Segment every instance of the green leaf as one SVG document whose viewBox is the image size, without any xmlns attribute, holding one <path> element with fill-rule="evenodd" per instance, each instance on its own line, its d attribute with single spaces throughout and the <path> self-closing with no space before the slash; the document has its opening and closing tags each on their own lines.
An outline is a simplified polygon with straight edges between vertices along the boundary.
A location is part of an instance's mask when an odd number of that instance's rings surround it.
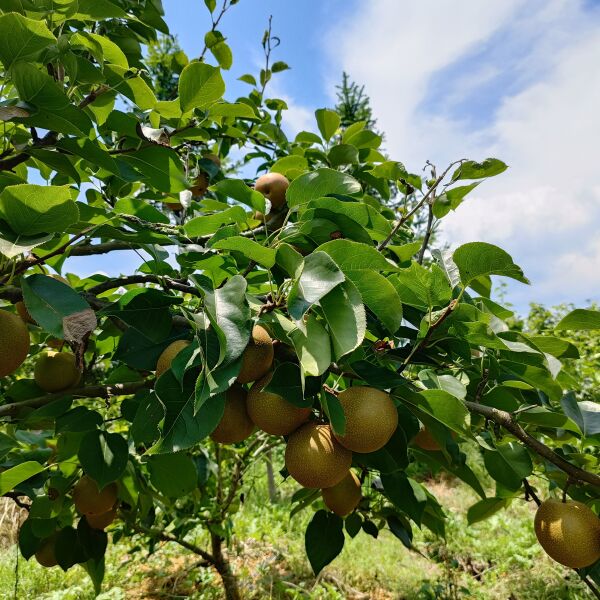
<svg viewBox="0 0 600 600">
<path fill-rule="evenodd" d="M 128 68 L 117 65 L 107 64 L 104 68 L 107 84 L 115 91 L 129 99 L 141 110 L 149 110 L 154 108 L 157 102 L 156 96 L 150 87 L 140 75 L 136 75 L 132 76 L 132 72 Z"/>
<path fill-rule="evenodd" d="M 290 68 L 288 64 L 282 61 L 277 61 L 271 66 L 271 71 L 274 73 L 280 72 L 285 70 L 289 70 Z"/>
<path fill-rule="evenodd" d="M 152 454 L 171 453 L 186 449 L 196 444 L 212 433 L 222 418 L 225 404 L 225 398 L 224 394 L 215 395 L 208 399 L 200 406 L 198 411 L 194 413 L 195 391 L 195 374 L 188 372 L 184 375 L 183 385 L 176 379 L 172 371 L 168 370 L 158 380 L 155 386 L 155 392 L 165 407 L 166 411 L 162 434 L 162 438 L 148 452 Z"/>
<path fill-rule="evenodd" d="M 298 328 L 294 328 L 288 335 L 294 346 L 305 375 L 314 376 L 320 375 L 327 370 L 331 362 L 331 351 L 329 335 L 325 329 L 313 314 L 310 314 L 305 324 L 306 328 L 306 334 Z"/>
<path fill-rule="evenodd" d="M 31 116 L 22 120 L 25 124 L 70 135 L 81 136 L 87 136 L 92 128 L 92 123 L 86 113 L 72 104 L 60 86 L 48 75 L 32 64 L 24 62 L 18 62 L 11 67 L 11 74 L 12 80 L 19 93 L 20 99 L 37 107 L 37 112 Z"/>
<path fill-rule="evenodd" d="M 12 490 L 21 483 L 43 471 L 44 467 L 39 463 L 35 461 L 26 461 L 22 463 L 7 469 L 0 473 L 0 496 L 1 496 Z"/>
<path fill-rule="evenodd" d="M 148 446 L 155 442 L 159 437 L 160 433 L 158 427 L 165 415 L 165 411 L 164 407 L 155 394 L 147 393 L 140 401 L 133 421 L 131 427 L 130 432 L 135 444 Z"/>
<path fill-rule="evenodd" d="M 286 156 L 279 159 L 271 166 L 270 171 L 280 173 L 292 179 L 309 169 L 308 168 L 308 161 L 304 156 L 294 155 Z"/>
<path fill-rule="evenodd" d="M 96 481 L 100 490 L 108 484 L 119 479 L 124 472 L 128 461 L 128 446 L 126 440 L 119 434 L 95 430 L 87 433 L 81 441 L 78 456 L 82 467 L 87 474 Z"/>
<path fill-rule="evenodd" d="M 517 442 L 507 442 L 509 443 L 496 445 L 496 450 L 484 449 L 484 463 L 491 477 L 510 490 L 518 490 L 522 484 L 522 480 L 530 475 L 533 469 L 531 458 L 526 449 Z"/>
<path fill-rule="evenodd" d="M 321 396 L 321 402 L 324 411 L 331 424 L 333 431 L 338 435 L 345 435 L 346 421 L 344 410 L 339 400 L 338 397 L 326 391 L 324 391 Z"/>
<path fill-rule="evenodd" d="M 366 331 L 366 315 L 361 296 L 352 282 L 348 280 L 333 288 L 328 294 L 321 298 L 320 303 L 331 334 L 335 361 L 356 349 L 363 341 Z"/>
<path fill-rule="evenodd" d="M 357 180 L 347 174 L 327 168 L 322 168 L 302 175 L 291 182 L 286 194 L 287 204 L 291 208 L 307 203 L 311 200 L 332 194 L 356 194 L 361 192 L 361 187 Z"/>
<path fill-rule="evenodd" d="M 230 47 L 223 41 L 222 41 L 210 47 L 211 52 L 221 68 L 227 70 L 231 68 L 233 61 L 233 55 Z"/>
<path fill-rule="evenodd" d="M 329 255 L 323 252 L 316 251 L 305 258 L 304 263 L 300 277 L 294 281 L 288 296 L 288 312 L 293 319 L 300 320 L 312 305 L 317 302 L 345 279 L 344 275 Z"/>
<path fill-rule="evenodd" d="M 332 167 L 336 167 L 349 164 L 357 164 L 359 161 L 359 153 L 357 147 L 347 144 L 339 144 L 332 147 L 327 154 L 328 161 Z"/>
<path fill-rule="evenodd" d="M 324 510 L 319 510 L 314 515 L 306 530 L 305 537 L 305 545 L 306 553 L 314 573 L 316 575 L 339 555 L 343 548 L 344 543 L 343 524 L 343 520 L 335 514 Z"/>
<path fill-rule="evenodd" d="M 315 110 L 315 115 L 319 130 L 324 140 L 328 142 L 338 129 L 340 125 L 341 119 L 340 115 L 335 111 L 323 108 Z"/>
<path fill-rule="evenodd" d="M 250 308 L 246 296 L 247 282 L 241 275 L 235 275 L 220 288 L 206 293 L 205 298 L 205 308 L 214 327 L 220 343 L 220 355 L 217 365 L 231 363 L 241 356 L 248 344 L 250 338 L 252 327 Z"/>
<path fill-rule="evenodd" d="M 172 325 L 172 317 L 169 310 L 170 306 L 181 303 L 182 299 L 154 288 L 135 288 L 120 296 L 118 300 L 101 311 L 101 316 L 116 316 L 150 340 L 156 342 L 162 341 L 168 335 Z"/>
<path fill-rule="evenodd" d="M 224 179 L 210 187 L 211 190 L 224 195 L 244 204 L 254 209 L 264 213 L 266 210 L 265 198 L 261 193 L 254 190 L 245 184 L 242 180 L 236 179 Z"/>
<path fill-rule="evenodd" d="M 396 390 L 397 395 L 403 400 L 416 407 L 454 431 L 461 434 L 469 434 L 468 423 L 469 425 L 469 413 L 463 402 L 446 391 L 439 389 L 430 389 L 419 392 L 413 392 L 407 388 L 401 387 Z"/>
<path fill-rule="evenodd" d="M 397 282 L 395 286 L 397 292 L 403 303 L 424 310 L 429 310 L 447 305 L 452 298 L 452 291 L 444 273 L 435 263 L 427 269 L 416 262 L 412 262 L 411 266 L 407 269 L 403 269 L 391 278 L 392 283 Z"/>
<path fill-rule="evenodd" d="M 225 210 L 211 215 L 196 217 L 186 222 L 184 226 L 185 234 L 191 237 L 199 237 L 214 233 L 223 225 L 234 223 L 241 223 L 246 221 L 247 216 L 243 208 L 239 206 L 233 206 Z"/>
<path fill-rule="evenodd" d="M 114 206 L 115 212 L 125 214 L 134 215 L 146 221 L 154 223 L 169 223 L 169 218 L 159 210 L 141 198 L 129 197 L 118 199 Z"/>
<path fill-rule="evenodd" d="M 221 102 L 211 106 L 209 110 L 209 117 L 213 118 L 216 117 L 231 117 L 252 119 L 256 119 L 257 116 L 252 108 L 247 104 L 240 102 L 235 103 Z"/>
<path fill-rule="evenodd" d="M 22 279 L 23 300 L 30 315 L 42 328 L 56 337 L 63 339 L 65 335 L 64 326 L 69 324 L 71 318 L 79 314 L 88 313 L 91 309 L 90 305 L 72 288 L 68 285 L 51 277 L 39 274 L 35 274 Z"/>
<path fill-rule="evenodd" d="M 562 318 L 559 323 L 555 326 L 555 330 L 570 330 L 575 331 L 596 330 L 600 330 L 600 311 L 588 309 L 575 309 Z"/>
<path fill-rule="evenodd" d="M 285 362 L 277 365 L 273 374 L 264 391 L 279 395 L 283 397 L 292 404 L 299 407 L 308 407 L 312 405 L 312 400 L 304 398 L 304 388 L 302 375 L 298 365 L 290 362 Z"/>
<path fill-rule="evenodd" d="M 490 275 L 497 275 L 509 277 L 526 284 L 530 283 L 525 277 L 521 268 L 513 262 L 512 257 L 502 249 L 494 245 L 482 242 L 471 242 L 458 247 L 453 254 L 453 260 L 458 268 L 462 282 L 466 287 L 479 277 Z"/>
<path fill-rule="evenodd" d="M 438 196 L 436 196 L 433 206 L 433 213 L 435 217 L 439 219 L 442 218 L 452 210 L 455 211 L 462 202 L 467 194 L 480 184 L 479 182 L 475 182 L 466 186 L 460 186 L 453 188 Z"/>
<path fill-rule="evenodd" d="M 212 247 L 216 249 L 220 249 L 239 252 L 249 259 L 267 268 L 271 268 L 275 264 L 276 254 L 276 250 L 263 246 L 251 239 L 239 236 L 234 236 L 216 242 Z"/>
<path fill-rule="evenodd" d="M 239 80 L 254 86 L 256 87 L 257 86 L 257 82 L 255 78 L 250 74 L 245 74 L 238 78 L 238 80 Z"/>
<path fill-rule="evenodd" d="M 160 191 L 174 193 L 188 189 L 188 185 L 180 158 L 174 150 L 162 146 L 152 145 L 123 156 L 121 160 L 127 163 L 141 174 L 144 182 Z"/>
<path fill-rule="evenodd" d="M 427 496 L 422 486 L 415 481 L 407 477 L 405 473 L 401 472 L 396 472 L 392 473 L 381 473 L 381 481 L 385 494 L 396 507 L 405 513 L 418 524 L 420 525 L 425 508 L 427 504 Z"/>
<path fill-rule="evenodd" d="M 82 565 L 92 581 L 96 595 L 100 595 L 103 580 L 105 573 L 105 561 L 103 556 L 100 560 L 90 559 L 84 563 Z"/>
<path fill-rule="evenodd" d="M 96 21 L 114 18 L 115 19 L 122 19 L 127 18 L 127 13 L 119 6 L 115 3 L 109 0 L 77 0 L 77 11 L 72 18 L 76 20 L 91 21 Z"/>
<path fill-rule="evenodd" d="M 181 453 L 176 453 L 172 454 L 163 454 L 150 456 L 148 462 L 151 483 L 161 493 L 170 498 L 180 498 L 190 493 L 197 487 L 198 475 L 194 462 L 187 454 Z"/>
<path fill-rule="evenodd" d="M 510 502 L 510 498 L 499 498 L 495 497 L 493 498 L 488 498 L 481 500 L 470 507 L 469 508 L 467 514 L 467 518 L 469 525 L 482 521 L 490 517 L 494 514 L 508 506 Z"/>
<path fill-rule="evenodd" d="M 589 437 L 595 435 L 600 434 L 600 406 L 597 402 L 587 401 L 577 402 L 575 395 L 571 391 L 563 396 L 561 401 L 561 405 L 566 415 L 576 423 L 584 436 Z"/>
<path fill-rule="evenodd" d="M 225 91 L 225 85 L 219 69 L 207 64 L 199 62 L 192 62 L 185 67 L 182 72 L 179 79 L 179 92 L 182 111 L 185 113 L 194 109 L 206 109 L 216 102 L 221 99 Z"/>
<path fill-rule="evenodd" d="M 507 371 L 530 385 L 543 391 L 552 401 L 559 401 L 562 395 L 562 388 L 555 380 L 547 368 L 530 365 L 521 362 L 505 361 L 503 360 L 499 363 L 503 370 Z M 504 384 L 508 383 L 505 379 Z"/>
<path fill-rule="evenodd" d="M 56 38 L 47 27 L 45 21 L 30 19 L 14 12 L 10 12 L 0 16 L 0 59 L 7 71 L 15 61 L 34 61 L 44 49 L 56 42 Z"/>
<path fill-rule="evenodd" d="M 459 166 L 453 174 L 452 179 L 454 181 L 468 179 L 481 179 L 491 177 L 499 174 L 503 172 L 508 168 L 506 164 L 499 160 L 494 158 L 487 158 L 481 163 L 473 161 L 466 161 Z"/>
<path fill-rule="evenodd" d="M 216 0 L 204 0 L 204 2 L 206 6 L 211 13 L 214 12 L 214 11 L 216 7 Z"/>
<path fill-rule="evenodd" d="M 79 211 L 71 196 L 71 191 L 68 186 L 43 186 L 31 184 L 20 184 L 6 187 L 0 193 L 0 218 L 4 219 L 16 234 L 26 236 L 33 236 L 45 233 L 63 232 L 65 228 L 79 220 Z"/>
</svg>

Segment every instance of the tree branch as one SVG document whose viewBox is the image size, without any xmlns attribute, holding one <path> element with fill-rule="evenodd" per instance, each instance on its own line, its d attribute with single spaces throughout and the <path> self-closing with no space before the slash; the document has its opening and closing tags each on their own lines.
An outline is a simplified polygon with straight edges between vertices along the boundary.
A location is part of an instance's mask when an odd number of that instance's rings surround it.
<svg viewBox="0 0 600 600">
<path fill-rule="evenodd" d="M 569 475 L 575 481 L 584 482 L 594 486 L 600 489 L 600 476 L 594 474 L 579 468 L 566 460 L 547 446 L 528 433 L 515 419 L 511 413 L 494 408 L 469 401 L 465 401 L 465 405 L 470 411 L 481 415 L 499 425 L 511 433 L 527 446 Z"/>
<path fill-rule="evenodd" d="M 200 297 L 201 295 L 198 289 L 193 286 L 185 284 L 182 280 L 175 280 L 167 277 L 150 274 L 146 275 L 132 275 L 108 280 L 104 282 L 86 290 L 86 294 L 98 295 L 106 291 L 120 287 L 134 284 L 149 283 L 155 283 L 163 286 L 167 288 L 173 289 L 194 295 Z"/>
<path fill-rule="evenodd" d="M 181 539 L 170 533 L 146 527 L 143 525 L 127 520 L 128 524 L 137 532 L 166 542 L 173 542 L 196 554 L 209 564 L 215 566 L 215 559 L 211 554 L 194 544 Z"/>
<path fill-rule="evenodd" d="M 425 252 L 428 246 L 430 239 L 432 231 L 433 217 L 433 210 L 432 205 L 430 202 L 428 205 L 428 218 L 426 231 L 419 254 L 417 260 L 418 264 L 422 265 L 424 258 Z"/>
<path fill-rule="evenodd" d="M 108 385 L 99 385 L 70 389 L 59 392 L 52 393 L 39 397 L 2 405 L 0 405 L 0 417 L 15 416 L 23 407 L 34 408 L 38 408 L 46 405 L 56 400 L 69 396 L 95 398 L 110 398 L 111 396 L 128 395 L 150 385 L 148 381 Z"/>
<path fill-rule="evenodd" d="M 400 229 L 425 203 L 434 192 L 450 170 L 455 165 L 463 162 L 463 158 L 450 164 L 445 170 L 434 182 L 414 208 L 399 220 L 388 235 L 377 247 L 380 252 L 386 247 Z"/>
</svg>

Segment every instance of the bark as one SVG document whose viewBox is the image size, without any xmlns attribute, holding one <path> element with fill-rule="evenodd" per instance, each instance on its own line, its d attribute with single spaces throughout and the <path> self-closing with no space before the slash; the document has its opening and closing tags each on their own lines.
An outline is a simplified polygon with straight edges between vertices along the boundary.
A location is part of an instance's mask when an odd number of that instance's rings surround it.
<svg viewBox="0 0 600 600">
<path fill-rule="evenodd" d="M 214 566 L 221 578 L 227 600 L 241 600 L 237 579 L 231 568 L 230 563 L 224 555 L 222 549 L 222 538 L 211 532 L 212 556 Z"/>
</svg>

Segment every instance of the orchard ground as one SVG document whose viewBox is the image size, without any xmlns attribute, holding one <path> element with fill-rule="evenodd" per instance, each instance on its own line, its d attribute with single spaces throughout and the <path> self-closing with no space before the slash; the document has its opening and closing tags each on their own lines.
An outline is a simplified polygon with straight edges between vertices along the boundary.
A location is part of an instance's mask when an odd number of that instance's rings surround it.
<svg viewBox="0 0 600 600">
<path fill-rule="evenodd" d="M 427 600 L 469 597 L 482 600 L 539 600 L 588 599 L 589 593 L 573 572 L 548 558 L 537 543 L 533 529 L 534 503 L 522 501 L 478 524 L 467 526 L 466 511 L 478 498 L 466 484 L 446 476 L 424 477 L 423 482 L 440 499 L 448 514 L 446 543 L 426 531 L 415 531 L 415 546 L 423 555 L 407 550 L 388 530 L 381 531 L 378 540 L 362 535 L 348 542 L 342 554 L 315 580 L 305 555 L 304 532 L 312 513 L 306 511 L 290 519 L 290 497 L 298 486 L 291 481 L 278 486 L 279 502 L 270 504 L 263 464 L 259 464 L 250 476 L 247 499 L 234 518 L 236 534 L 231 549 L 244 597 L 338 600 L 396 599 Z M 133 538 L 108 547 L 106 584 L 99 600 L 183 598 L 214 600 L 224 598 L 217 573 L 204 569 L 193 569 L 197 558 L 172 544 L 158 545 L 154 554 L 128 552 L 139 540 Z M 60 568 L 44 569 L 33 560 L 27 561 L 19 557 L 17 599 L 34 598 L 42 600 L 85 600 L 94 598 L 93 586 L 80 566 L 63 574 Z M 12 514 L 2 522 L 3 547 L 0 553 L 0 598 L 14 597 L 15 589 L 15 547 L 9 544 L 14 521 Z M 200 528 L 188 538 L 205 547 L 209 544 L 206 534 Z M 5 499 L 2 513 L 14 505 Z M 474 451 L 469 457 L 476 463 L 477 457 Z M 493 487 L 488 477 L 489 490 Z"/>
</svg>

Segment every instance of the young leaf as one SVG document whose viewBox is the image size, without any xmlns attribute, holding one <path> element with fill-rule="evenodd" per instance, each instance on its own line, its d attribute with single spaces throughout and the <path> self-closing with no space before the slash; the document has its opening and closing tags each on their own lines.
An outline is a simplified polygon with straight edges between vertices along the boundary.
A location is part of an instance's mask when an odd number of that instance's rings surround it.
<svg viewBox="0 0 600 600">
<path fill-rule="evenodd" d="M 499 160 L 494 158 L 489 158 L 480 163 L 473 161 L 466 161 L 459 166 L 453 174 L 452 179 L 454 181 L 468 179 L 481 179 L 497 175 L 505 171 L 508 167 L 506 164 Z"/>
<path fill-rule="evenodd" d="M 324 109 L 316 109 L 315 114 L 319 130 L 324 140 L 328 142 L 335 133 L 340 125 L 341 119 L 340 115 L 335 111 L 322 108 Z"/>
</svg>

